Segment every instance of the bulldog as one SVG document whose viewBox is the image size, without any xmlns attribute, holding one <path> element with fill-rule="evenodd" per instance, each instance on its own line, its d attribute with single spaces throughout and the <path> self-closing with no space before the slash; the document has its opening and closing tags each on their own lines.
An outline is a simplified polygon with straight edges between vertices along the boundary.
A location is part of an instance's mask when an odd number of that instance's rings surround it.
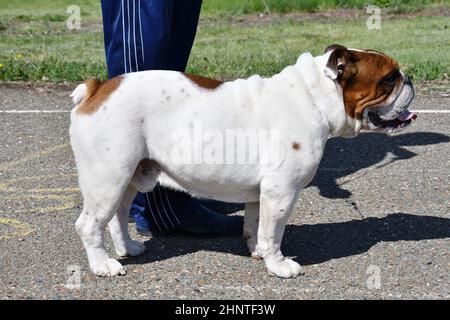
<svg viewBox="0 0 450 320">
<path fill-rule="evenodd" d="M 407 110 L 414 96 L 413 86 L 409 78 L 401 71 L 398 63 L 387 55 L 373 50 L 358 50 L 332 44 L 323 55 L 314 57 L 309 53 L 302 54 L 294 65 L 269 78 L 257 76 L 225 82 L 173 71 L 148 71 L 126 74 L 106 81 L 90 80 L 78 86 L 72 94 L 75 106 L 71 113 L 70 138 L 78 171 L 80 188 L 84 199 L 83 208 L 75 226 L 85 248 L 92 273 L 101 276 L 125 275 L 124 267 L 115 259 L 110 258 L 105 250 L 103 236 L 107 225 L 118 256 L 138 256 L 146 250 L 144 245 L 131 239 L 127 227 L 129 207 L 137 191 L 150 192 L 158 182 L 165 186 L 188 192 L 197 197 L 245 203 L 244 233 L 251 256 L 263 259 L 270 274 L 285 278 L 298 276 L 302 272 L 300 264 L 284 257 L 281 251 L 281 243 L 286 224 L 301 190 L 311 182 L 320 163 L 328 136 L 354 136 L 363 130 L 390 132 L 397 131 L 409 125 L 416 116 Z M 270 133 L 270 138 L 261 139 L 256 144 L 246 143 L 262 132 Z M 241 143 L 231 143 L 239 139 L 239 134 L 235 134 L 234 139 L 221 139 L 230 133 L 245 133 Z"/>
</svg>

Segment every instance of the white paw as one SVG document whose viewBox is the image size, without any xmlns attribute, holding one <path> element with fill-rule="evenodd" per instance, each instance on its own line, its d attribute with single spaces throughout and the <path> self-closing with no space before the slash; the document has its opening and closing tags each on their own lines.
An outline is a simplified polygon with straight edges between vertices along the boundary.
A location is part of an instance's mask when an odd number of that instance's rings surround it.
<svg viewBox="0 0 450 320">
<path fill-rule="evenodd" d="M 276 276 L 283 278 L 290 278 L 295 277 L 301 274 L 302 274 L 302 269 L 300 265 L 296 262 L 290 259 L 284 259 L 283 261 L 279 262 L 272 261 L 270 262 L 266 262 L 266 265 L 268 269 L 269 273 L 269 275 Z"/>
<path fill-rule="evenodd" d="M 143 244 L 137 241 L 131 240 L 124 244 L 124 246 L 120 246 L 120 248 L 116 248 L 116 253 L 119 257 L 134 256 L 138 256 L 144 253 L 146 248 Z"/>
<path fill-rule="evenodd" d="M 125 275 L 126 273 L 125 269 L 123 267 L 118 261 L 114 259 L 109 258 L 105 260 L 95 264 L 91 266 L 91 269 L 94 274 L 98 276 L 103 276 L 108 277 L 120 275 Z"/>
</svg>

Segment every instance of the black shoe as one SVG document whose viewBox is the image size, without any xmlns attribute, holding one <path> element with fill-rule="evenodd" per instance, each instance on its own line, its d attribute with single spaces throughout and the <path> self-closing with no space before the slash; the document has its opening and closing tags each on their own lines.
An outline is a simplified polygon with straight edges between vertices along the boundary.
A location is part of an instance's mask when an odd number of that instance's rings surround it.
<svg viewBox="0 0 450 320">
<path fill-rule="evenodd" d="M 197 201 L 203 206 L 211 210 L 221 214 L 229 214 L 244 210 L 245 206 L 244 204 L 223 202 L 214 200 L 206 199 L 199 199 L 195 201 Z"/>
<path fill-rule="evenodd" d="M 242 235 L 243 231 L 243 216 L 228 216 L 221 214 L 209 209 L 202 205 L 197 203 L 197 204 L 194 208 L 193 216 L 189 220 L 177 227 L 176 231 L 190 235 L 205 236 L 233 236 Z"/>
</svg>

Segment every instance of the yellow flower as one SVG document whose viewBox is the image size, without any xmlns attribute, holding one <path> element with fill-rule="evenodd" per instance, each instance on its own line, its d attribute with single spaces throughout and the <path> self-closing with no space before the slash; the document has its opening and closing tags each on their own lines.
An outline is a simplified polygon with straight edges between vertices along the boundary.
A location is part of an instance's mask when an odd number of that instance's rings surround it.
<svg viewBox="0 0 450 320">
<path fill-rule="evenodd" d="M 18 54 L 15 56 L 19 59 L 22 58 L 22 54 Z"/>
<path fill-rule="evenodd" d="M 5 65 L 0 63 L 0 69 L 4 67 L 4 66 Z"/>
</svg>

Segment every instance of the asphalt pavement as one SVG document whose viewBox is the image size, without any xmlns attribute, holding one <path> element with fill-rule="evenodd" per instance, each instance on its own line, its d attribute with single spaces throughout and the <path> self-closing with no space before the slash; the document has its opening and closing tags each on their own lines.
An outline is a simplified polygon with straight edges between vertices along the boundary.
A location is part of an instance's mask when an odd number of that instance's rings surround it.
<svg viewBox="0 0 450 320">
<path fill-rule="evenodd" d="M 281 279 L 269 276 L 263 263 L 248 256 L 245 243 L 241 237 L 221 238 L 199 238 L 180 235 L 143 237 L 136 234 L 133 223 L 129 225 L 133 237 L 145 242 L 148 251 L 141 257 L 120 259 L 127 269 L 127 275 L 113 278 L 98 278 L 89 271 L 84 250 L 73 226 L 81 210 L 82 199 L 78 189 L 75 166 L 68 139 L 69 111 L 72 107 L 69 96 L 71 87 L 0 84 L 0 299 L 293 299 L 349 299 L 353 298 L 376 299 L 450 299 L 450 112 L 450 98 L 448 94 L 424 93 L 418 95 L 411 108 L 423 110 L 412 126 L 395 135 L 367 133 L 352 139 L 333 138 L 329 140 L 323 160 L 314 181 L 302 192 L 286 230 L 283 243 L 283 253 L 303 265 L 305 274 L 294 279 Z M 106 239 L 108 251 L 114 256 L 109 235 Z"/>
</svg>

